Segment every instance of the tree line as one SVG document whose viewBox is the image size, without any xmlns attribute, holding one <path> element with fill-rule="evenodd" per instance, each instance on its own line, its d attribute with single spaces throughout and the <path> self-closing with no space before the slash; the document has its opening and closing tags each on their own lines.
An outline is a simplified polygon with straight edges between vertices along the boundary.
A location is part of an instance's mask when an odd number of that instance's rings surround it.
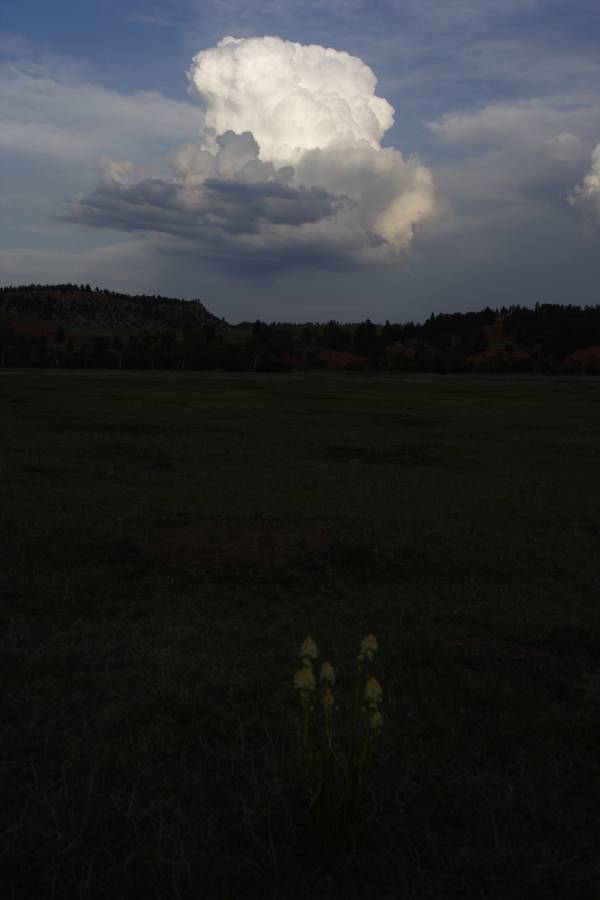
<svg viewBox="0 0 600 900">
<path fill-rule="evenodd" d="M 0 317 L 0 365 L 7 366 L 143 369 L 255 371 L 284 372 L 293 370 L 360 369 L 443 372 L 494 371 L 600 371 L 600 306 L 537 304 L 532 308 L 516 305 L 484 309 L 477 312 L 431 314 L 424 323 L 406 322 L 377 324 L 368 319 L 350 325 L 333 320 L 324 323 L 246 322 L 233 326 L 207 313 L 201 320 L 189 321 L 181 327 L 170 325 L 115 330 L 78 328 L 73 324 L 28 321 L 6 310 Z M 29 294 L 72 291 L 96 294 L 88 285 L 33 286 L 17 289 Z M 599 351 L 577 361 L 577 352 L 594 347 Z M 171 302 L 168 298 L 153 297 L 153 301 Z"/>
</svg>

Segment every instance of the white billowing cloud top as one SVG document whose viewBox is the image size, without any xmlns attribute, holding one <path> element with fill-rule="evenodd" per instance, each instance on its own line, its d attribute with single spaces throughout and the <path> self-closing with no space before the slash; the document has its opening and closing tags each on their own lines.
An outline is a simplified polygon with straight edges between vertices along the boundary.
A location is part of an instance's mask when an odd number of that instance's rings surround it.
<svg viewBox="0 0 600 900">
<path fill-rule="evenodd" d="M 381 147 L 380 140 L 393 123 L 394 110 L 387 100 L 375 95 L 377 79 L 365 62 L 344 52 L 314 45 L 305 46 L 275 37 L 225 38 L 216 46 L 196 54 L 187 78 L 204 111 L 198 140 L 170 151 L 156 176 L 130 162 L 102 160 L 102 183 L 92 192 L 75 197 L 67 209 L 67 218 L 95 225 L 168 234 L 184 242 L 191 252 L 200 254 L 211 264 L 244 274 L 264 274 L 298 267 L 345 268 L 358 264 L 400 262 L 412 243 L 416 224 L 436 212 L 432 173 L 414 157 L 405 159 L 399 150 Z"/>
<path fill-rule="evenodd" d="M 595 217 L 600 218 L 600 144 L 598 144 L 592 152 L 591 162 L 592 164 L 589 172 L 585 177 L 582 184 L 575 187 L 569 196 L 569 203 L 573 206 Z"/>
<path fill-rule="evenodd" d="M 206 106 L 206 126 L 218 135 L 230 130 L 239 133 L 250 131 L 260 146 L 260 159 L 276 162 L 292 162 L 302 151 L 328 147 L 337 141 L 364 142 L 377 150 L 382 136 L 393 124 L 393 108 L 386 100 L 375 95 L 377 80 L 371 69 L 358 58 L 337 50 L 314 45 L 306 46 L 276 37 L 235 38 L 230 36 L 222 39 L 216 47 L 201 51 L 195 56 L 188 76 L 191 84 Z"/>
</svg>

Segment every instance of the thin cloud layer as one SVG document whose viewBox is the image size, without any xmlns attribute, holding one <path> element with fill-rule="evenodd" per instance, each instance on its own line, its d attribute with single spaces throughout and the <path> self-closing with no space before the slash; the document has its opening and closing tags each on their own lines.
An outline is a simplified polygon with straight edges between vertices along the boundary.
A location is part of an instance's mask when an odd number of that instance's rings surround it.
<svg viewBox="0 0 600 900">
<path fill-rule="evenodd" d="M 110 147 L 118 146 L 121 152 L 138 153 L 167 146 L 167 135 L 177 135 L 181 141 L 191 138 L 196 130 L 191 114 L 196 109 L 188 102 L 170 100 L 155 92 L 138 92 L 125 94 L 74 78 L 69 73 L 51 71 L 40 65 L 22 63 L 0 65 L 0 152 L 23 154 L 42 154 L 60 162 L 89 164 L 97 154 L 110 152 Z"/>
<path fill-rule="evenodd" d="M 445 113 L 438 119 L 427 123 L 427 127 L 434 137 L 445 142 L 446 146 L 466 147 L 477 153 L 491 149 L 508 146 L 512 149 L 525 148 L 538 152 L 541 144 L 545 142 L 546 153 L 561 162 L 581 157 L 585 142 L 580 139 L 593 128 L 600 112 L 600 105 L 596 96 L 585 93 L 525 98 L 519 101 L 488 104 L 474 111 Z"/>
<path fill-rule="evenodd" d="M 305 46 L 273 37 L 241 39 L 226 37 L 215 47 L 196 54 L 189 75 L 192 92 L 204 107 L 200 139 L 172 151 L 152 173 L 130 161 L 102 160 L 100 182 L 92 191 L 78 195 L 68 204 L 65 217 L 89 225 L 168 234 L 187 242 L 188 250 L 227 270 L 261 274 L 301 265 L 325 268 L 401 261 L 410 247 L 416 225 L 436 211 L 432 174 L 415 158 L 405 159 L 397 149 L 381 147 L 380 140 L 393 123 L 393 107 L 375 93 L 377 81 L 369 66 L 349 54 L 314 45 Z"/>
</svg>

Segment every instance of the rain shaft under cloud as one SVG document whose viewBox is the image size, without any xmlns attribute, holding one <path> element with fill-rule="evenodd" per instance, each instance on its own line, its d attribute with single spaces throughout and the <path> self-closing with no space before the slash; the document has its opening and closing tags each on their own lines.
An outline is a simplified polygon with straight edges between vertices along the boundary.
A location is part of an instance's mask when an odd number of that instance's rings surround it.
<svg viewBox="0 0 600 900">
<path fill-rule="evenodd" d="M 376 79 L 370 68 L 357 58 L 343 52 L 314 45 L 305 46 L 273 37 L 239 39 L 227 36 L 214 47 L 197 54 L 188 74 L 191 92 L 200 102 L 204 115 L 198 141 L 174 149 L 153 169 L 128 161 L 102 160 L 97 187 L 72 199 L 64 213 L 67 219 L 91 225 L 174 236 L 188 251 L 221 268 L 245 274 L 266 274 L 294 267 L 345 268 L 366 263 L 401 262 L 410 246 L 416 225 L 436 212 L 432 173 L 415 158 L 405 159 L 397 149 L 381 147 L 380 140 L 393 123 L 393 107 L 384 99 L 375 95 Z"/>
</svg>

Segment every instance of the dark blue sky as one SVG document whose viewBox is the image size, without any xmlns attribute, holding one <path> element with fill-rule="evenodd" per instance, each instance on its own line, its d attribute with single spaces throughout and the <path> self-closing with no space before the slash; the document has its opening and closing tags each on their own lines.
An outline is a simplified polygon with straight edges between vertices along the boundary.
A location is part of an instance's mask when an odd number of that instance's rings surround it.
<svg viewBox="0 0 600 900">
<path fill-rule="evenodd" d="M 422 318 L 434 310 L 478 308 L 489 303 L 552 301 L 596 303 L 600 265 L 600 209 L 592 153 L 600 141 L 600 4 L 591 0 L 359 0 L 263 0 L 259 3 L 236 0 L 163 0 L 159 3 L 106 0 L 92 3 L 62 1 L 9 4 L 0 21 L 0 281 L 89 281 L 117 288 L 201 297 L 212 310 L 233 320 L 256 317 L 290 319 Z M 139 215 L 141 190 L 129 183 L 97 189 L 99 157 L 146 165 L 135 176 L 139 185 L 151 175 L 164 205 L 174 192 L 160 161 L 186 143 L 202 141 L 202 104 L 189 95 L 186 74 L 193 56 L 230 34 L 240 37 L 276 35 L 288 41 L 332 47 L 362 59 L 378 77 L 377 93 L 395 108 L 395 121 L 380 144 L 418 158 L 434 179 L 435 209 L 414 222 L 412 239 L 394 265 L 364 255 L 355 238 L 340 250 L 339 234 L 330 231 L 331 209 L 359 202 L 328 182 L 304 181 L 284 201 L 304 203 L 298 214 L 286 206 L 285 222 L 317 221 L 305 205 L 323 189 L 328 197 L 318 199 L 328 237 L 322 242 L 317 229 L 301 244 L 278 231 L 282 211 L 273 212 L 271 193 L 252 191 L 253 207 L 235 208 L 235 220 L 249 236 L 255 229 L 251 217 L 262 216 L 260 253 L 249 252 L 253 238 L 229 240 L 232 212 L 215 206 L 224 189 L 205 191 L 194 208 L 194 229 L 179 216 L 177 227 L 154 207 L 146 225 Z M 375 248 L 378 240 L 371 218 L 365 227 Z M 144 209 L 158 200 L 143 188 Z M 135 224 L 129 213 L 136 203 Z"/>
</svg>

